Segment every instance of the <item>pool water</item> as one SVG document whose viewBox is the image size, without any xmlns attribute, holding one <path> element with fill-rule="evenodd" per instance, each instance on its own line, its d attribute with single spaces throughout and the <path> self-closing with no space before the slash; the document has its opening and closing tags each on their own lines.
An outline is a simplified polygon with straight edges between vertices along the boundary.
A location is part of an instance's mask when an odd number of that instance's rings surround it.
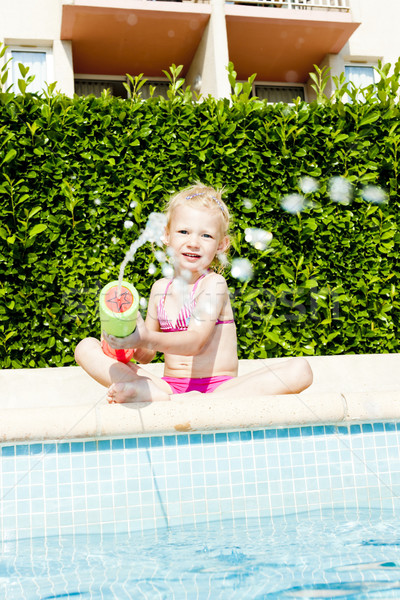
<svg viewBox="0 0 400 600">
<path fill-rule="evenodd" d="M 332 598 L 400 598 L 400 522 L 389 512 L 347 509 L 251 520 L 240 519 L 204 524 L 146 531 L 142 533 L 37 538 L 3 542 L 0 564 L 0 597 L 9 600 L 21 600 L 61 598 L 104 599 L 209 599 Z"/>
</svg>

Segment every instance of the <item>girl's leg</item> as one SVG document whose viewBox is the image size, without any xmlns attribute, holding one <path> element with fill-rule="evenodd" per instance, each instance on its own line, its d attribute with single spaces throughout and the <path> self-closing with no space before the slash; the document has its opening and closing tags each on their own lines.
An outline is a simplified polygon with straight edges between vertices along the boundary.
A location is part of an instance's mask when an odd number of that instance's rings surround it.
<svg viewBox="0 0 400 600">
<path fill-rule="evenodd" d="M 300 357 L 289 359 L 284 361 L 266 360 L 264 366 L 257 370 L 235 378 L 223 383 L 215 390 L 214 394 L 221 394 L 228 390 L 230 397 L 257 395 L 265 395 L 294 394 L 299 393 L 311 385 L 313 378 L 311 369 L 306 359 Z"/>
<path fill-rule="evenodd" d="M 167 383 L 134 363 L 125 364 L 117 361 L 103 353 L 100 343 L 96 338 L 86 338 L 77 345 L 75 352 L 76 361 L 88 374 L 101 384 L 109 388 L 106 399 L 110 402 L 146 402 L 164 400 L 169 400 L 172 390 Z"/>
</svg>

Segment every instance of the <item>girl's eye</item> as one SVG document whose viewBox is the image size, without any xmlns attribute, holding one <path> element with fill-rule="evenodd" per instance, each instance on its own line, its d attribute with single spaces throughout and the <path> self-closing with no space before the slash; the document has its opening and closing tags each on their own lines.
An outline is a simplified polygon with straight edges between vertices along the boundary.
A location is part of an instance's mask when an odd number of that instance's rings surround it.
<svg viewBox="0 0 400 600">
<path fill-rule="evenodd" d="M 203 233 L 203 237 L 210 238 L 211 238 L 213 237 L 209 234 L 205 233 L 204 235 Z"/>
<path fill-rule="evenodd" d="M 187 234 L 188 233 L 187 230 L 179 230 L 178 233 L 183 234 Z"/>
</svg>

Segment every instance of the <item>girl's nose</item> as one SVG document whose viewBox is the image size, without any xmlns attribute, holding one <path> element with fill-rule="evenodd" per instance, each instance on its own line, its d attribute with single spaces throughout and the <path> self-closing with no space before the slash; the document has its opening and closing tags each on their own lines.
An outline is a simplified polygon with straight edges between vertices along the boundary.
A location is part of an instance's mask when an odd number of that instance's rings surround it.
<svg viewBox="0 0 400 600">
<path fill-rule="evenodd" d="M 190 246 L 195 246 L 197 247 L 199 243 L 199 239 L 197 235 L 192 233 L 189 238 L 188 242 Z"/>
</svg>

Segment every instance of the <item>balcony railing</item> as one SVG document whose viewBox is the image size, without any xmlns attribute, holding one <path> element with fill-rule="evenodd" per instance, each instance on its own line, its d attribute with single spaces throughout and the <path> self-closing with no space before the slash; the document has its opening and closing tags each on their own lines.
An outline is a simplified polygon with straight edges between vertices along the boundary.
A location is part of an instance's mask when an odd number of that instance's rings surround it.
<svg viewBox="0 0 400 600">
<path fill-rule="evenodd" d="M 227 0 L 229 3 L 250 4 L 261 6 L 281 8 L 307 10 L 331 10 L 345 12 L 350 12 L 350 0 Z"/>
</svg>

